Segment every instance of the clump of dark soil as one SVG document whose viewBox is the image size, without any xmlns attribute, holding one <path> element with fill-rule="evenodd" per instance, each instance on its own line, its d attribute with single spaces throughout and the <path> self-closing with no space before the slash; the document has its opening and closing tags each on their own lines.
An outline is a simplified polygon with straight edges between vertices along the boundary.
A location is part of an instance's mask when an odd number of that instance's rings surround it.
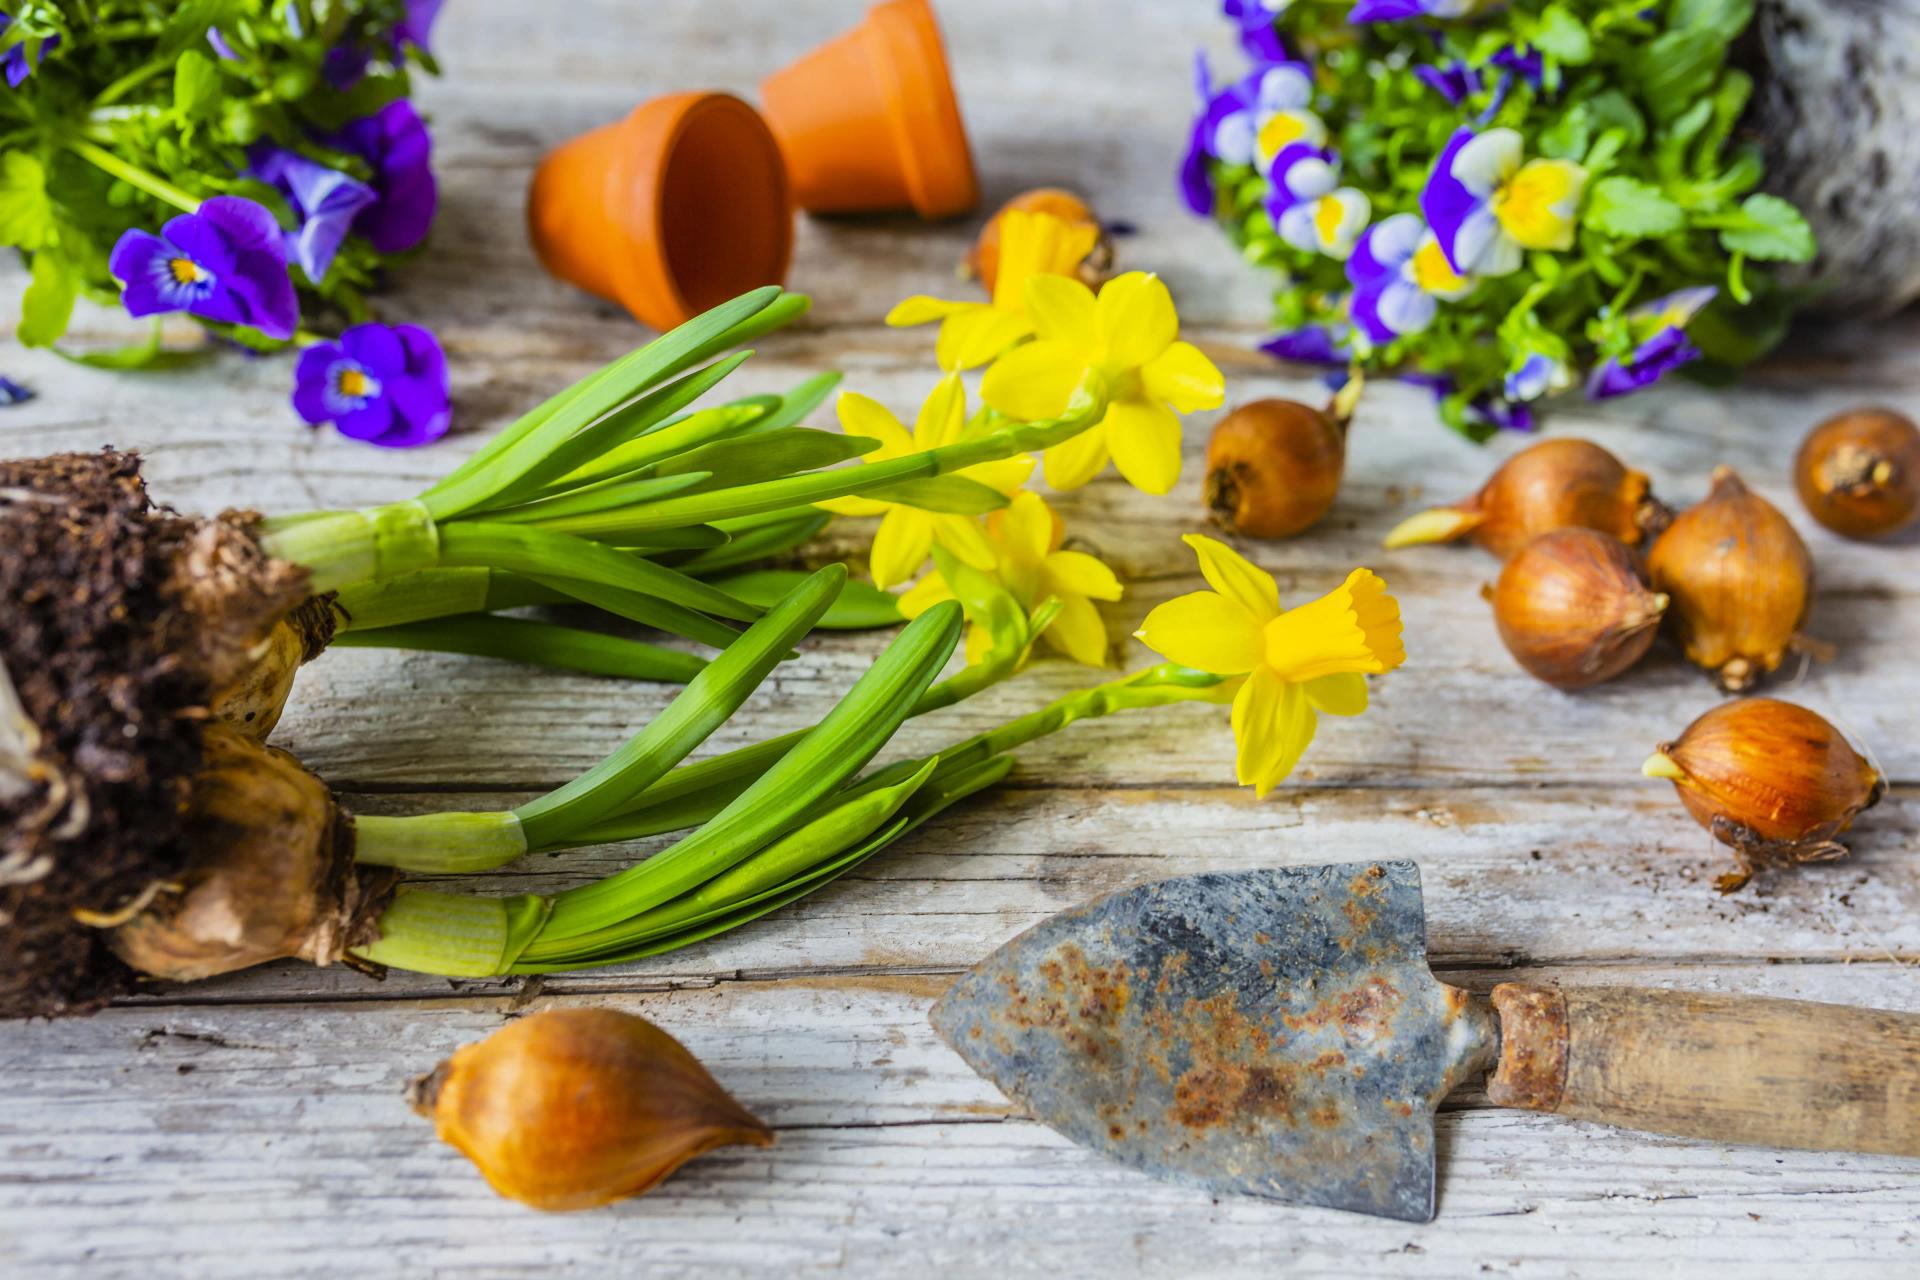
<svg viewBox="0 0 1920 1280">
<path fill-rule="evenodd" d="M 305 573 L 262 556 L 243 516 L 191 519 L 150 503 L 134 455 L 109 451 L 0 462 L 0 661 L 19 705 L 12 708 L 0 684 L 0 1017 L 81 1012 L 98 1006 L 129 983 L 131 974 L 103 945 L 103 928 L 177 873 L 186 862 L 181 819 L 201 752 L 210 691 L 229 681 L 281 616 L 305 599 Z"/>
</svg>

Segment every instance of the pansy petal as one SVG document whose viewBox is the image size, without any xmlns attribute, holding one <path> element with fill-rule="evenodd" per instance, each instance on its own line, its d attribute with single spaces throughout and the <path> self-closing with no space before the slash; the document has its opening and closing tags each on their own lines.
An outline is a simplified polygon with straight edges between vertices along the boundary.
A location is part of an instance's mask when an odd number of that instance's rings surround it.
<svg viewBox="0 0 1920 1280">
<path fill-rule="evenodd" d="M 1060 609 L 1043 634 L 1049 646 L 1084 665 L 1099 668 L 1107 666 L 1109 644 L 1106 629 L 1097 609 L 1088 599 L 1080 596 L 1060 596 Z"/>
<path fill-rule="evenodd" d="M 1237 602 L 1210 590 L 1174 597 L 1151 610 L 1135 635 L 1145 646 L 1174 663 L 1223 676 L 1238 675 L 1254 670 L 1263 661 L 1259 621 Z"/>
<path fill-rule="evenodd" d="M 1143 400 L 1121 400 L 1111 403 L 1102 425 L 1116 467 L 1128 482 L 1145 493 L 1160 495 L 1171 491 L 1181 472 L 1181 429 L 1179 419 L 1162 404 Z"/>
<path fill-rule="evenodd" d="M 1120 368 L 1138 368 L 1163 353 L 1178 335 L 1178 317 L 1165 283 L 1154 274 L 1130 271 L 1107 282 L 1102 288 L 1096 303 L 1098 325 L 1105 349 L 1104 364 Z"/>
<path fill-rule="evenodd" d="M 1123 595 L 1123 586 L 1111 568 L 1092 555 L 1075 551 L 1056 551 L 1045 556 L 1044 567 L 1049 586 L 1057 596 L 1077 595 L 1105 601 L 1118 601 Z"/>
<path fill-rule="evenodd" d="M 1196 554 L 1203 577 L 1214 590 L 1239 604 L 1258 623 L 1263 624 L 1280 614 L 1277 586 L 1273 577 L 1253 564 L 1226 544 L 1205 535 L 1187 534 L 1182 539 Z"/>
<path fill-rule="evenodd" d="M 949 314 L 941 324 L 936 344 L 936 359 L 941 368 L 951 371 L 973 369 L 992 360 L 1032 333 L 1031 323 L 1025 316 L 1000 310 L 984 304 L 970 304 Z"/>
<path fill-rule="evenodd" d="M 926 560 L 933 542 L 933 522 L 928 513 L 896 505 L 886 513 L 875 536 L 870 553 L 870 571 L 875 585 L 884 589 L 909 581 Z"/>
<path fill-rule="evenodd" d="M 1253 787 L 1259 799 L 1291 773 L 1314 736 L 1318 721 L 1302 687 L 1282 681 L 1266 669 L 1256 669 L 1233 700 L 1232 725 L 1237 747 L 1236 772 L 1239 783 Z"/>
<path fill-rule="evenodd" d="M 1365 676 L 1357 673 L 1343 672 L 1320 677 L 1303 683 L 1302 687 L 1312 705 L 1321 712 L 1343 716 L 1355 716 L 1365 711 L 1368 705 L 1368 689 Z"/>
<path fill-rule="evenodd" d="M 911 327 L 941 320 L 957 311 L 986 305 L 974 302 L 941 300 L 927 295 L 914 295 L 895 305 L 885 317 L 885 324 L 891 327 Z"/>
<path fill-rule="evenodd" d="M 1184 341 L 1175 341 L 1159 356 L 1148 362 L 1141 370 L 1142 382 L 1149 399 L 1169 403 L 1177 413 L 1190 413 L 1219 407 L 1224 402 L 1224 379 L 1219 369 L 1196 347 Z"/>
<path fill-rule="evenodd" d="M 1519 169 L 1523 150 L 1523 139 L 1516 130 L 1504 127 L 1486 130 L 1463 144 L 1451 158 L 1450 175 L 1477 196 L 1487 197 Z"/>
<path fill-rule="evenodd" d="M 1060 342 L 1040 340 L 1017 347 L 999 357 L 985 374 L 979 391 L 983 400 L 998 412 L 1021 421 L 1036 421 L 1055 417 L 1063 412 L 1087 370 L 1087 359 L 1078 349 Z"/>
<path fill-rule="evenodd" d="M 1033 275 L 1026 281 L 1024 295 L 1026 311 L 1035 332 L 1042 340 L 1067 343 L 1088 352 L 1098 345 L 1095 296 L 1087 286 L 1077 279 L 1060 275 Z"/>
<path fill-rule="evenodd" d="M 1096 424 L 1069 440 L 1046 449 L 1043 456 L 1043 473 L 1048 485 L 1056 491 L 1068 491 L 1085 485 L 1105 468 L 1110 458 L 1104 425 Z"/>
</svg>

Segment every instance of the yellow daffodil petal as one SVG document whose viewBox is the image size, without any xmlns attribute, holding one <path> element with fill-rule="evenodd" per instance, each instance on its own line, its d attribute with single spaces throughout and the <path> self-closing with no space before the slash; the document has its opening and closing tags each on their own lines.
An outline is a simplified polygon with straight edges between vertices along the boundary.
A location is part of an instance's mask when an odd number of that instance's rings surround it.
<svg viewBox="0 0 1920 1280">
<path fill-rule="evenodd" d="M 1306 682 L 1302 686 L 1310 703 L 1320 712 L 1343 716 L 1354 716 L 1366 711 L 1369 695 L 1365 676 L 1350 671 L 1320 677 Z"/>
<path fill-rule="evenodd" d="M 1050 647 L 1081 664 L 1098 668 L 1107 666 L 1109 644 L 1106 629 L 1095 606 L 1086 598 L 1079 596 L 1060 597 L 1061 608 L 1043 635 Z"/>
<path fill-rule="evenodd" d="M 885 318 L 885 323 L 891 327 L 912 327 L 943 319 L 954 312 L 982 305 L 966 301 L 951 301 L 939 299 L 926 295 L 914 295 L 895 305 Z"/>
<path fill-rule="evenodd" d="M 836 401 L 836 415 L 845 434 L 872 438 L 880 441 L 880 449 L 865 455 L 865 461 L 879 461 L 906 455 L 915 451 L 912 437 L 892 412 L 871 398 L 856 392 L 841 392 Z"/>
<path fill-rule="evenodd" d="M 996 360 L 984 376 L 980 390 L 983 401 L 1002 414 L 1025 422 L 1057 417 L 1063 410 L 1089 367 L 1083 354 L 1072 346 L 1055 341 L 1039 340 L 1011 349 Z"/>
<path fill-rule="evenodd" d="M 1262 668 L 1251 675 L 1234 699 L 1231 720 L 1237 748 L 1236 772 L 1239 783 L 1252 786 L 1261 799 L 1291 772 L 1314 736 L 1318 721 L 1302 687 L 1285 681 Z"/>
<path fill-rule="evenodd" d="M 1378 673 L 1392 670 L 1404 661 L 1399 606 L 1378 576 L 1365 569 L 1355 569 L 1340 588 L 1267 622 L 1264 629 L 1265 662 L 1276 674 L 1289 681 L 1308 681 L 1340 672 Z"/>
<path fill-rule="evenodd" d="M 1141 399 L 1125 399 L 1112 402 L 1102 425 L 1116 467 L 1127 481 L 1143 492 L 1158 495 L 1168 493 L 1178 481 L 1181 469 L 1181 426 L 1178 418 L 1162 404 Z"/>
<path fill-rule="evenodd" d="M 1061 596 L 1078 595 L 1106 601 L 1118 601 L 1123 593 L 1123 586 L 1110 567 L 1088 553 L 1073 551 L 1055 551 L 1045 557 L 1044 568 L 1049 586 L 1053 593 Z"/>
<path fill-rule="evenodd" d="M 1066 441 L 1045 450 L 1043 457 L 1043 472 L 1048 485 L 1056 491 L 1067 491 L 1083 486 L 1103 470 L 1110 458 L 1104 426 L 1097 424 Z"/>
<path fill-rule="evenodd" d="M 1045 341 L 1063 342 L 1087 352 L 1096 350 L 1100 342 L 1095 295 L 1083 282 L 1064 275 L 1034 275 L 1026 280 L 1024 295 L 1026 312 L 1038 337 Z"/>
<path fill-rule="evenodd" d="M 837 515 L 862 518 L 884 515 L 894 504 L 879 500 L 862 497 L 856 495 L 823 500 L 813 504 L 819 508 Z"/>
<path fill-rule="evenodd" d="M 1014 496 L 1008 506 L 989 517 L 990 525 L 996 538 L 1013 554 L 1036 561 L 1046 556 L 1052 547 L 1056 531 L 1056 516 L 1038 493 L 1023 492 Z"/>
<path fill-rule="evenodd" d="M 942 547 L 968 565 L 984 572 L 991 572 L 996 564 L 996 555 L 978 518 L 949 514 L 935 514 L 932 518 L 933 539 Z"/>
<path fill-rule="evenodd" d="M 1274 579 L 1224 543 L 1201 534 L 1183 535 L 1183 540 L 1196 554 L 1203 577 L 1216 591 L 1241 605 L 1262 626 L 1280 614 L 1277 586 Z"/>
<path fill-rule="evenodd" d="M 1031 323 L 1022 315 L 999 310 L 985 304 L 973 304 L 946 317 L 941 326 L 936 344 L 936 360 L 942 368 L 951 371 L 971 369 L 992 360 L 1032 333 Z"/>
<path fill-rule="evenodd" d="M 910 621 L 934 605 L 956 598 L 951 588 L 937 570 L 927 574 L 916 584 L 898 597 L 898 606 L 903 616 Z"/>
<path fill-rule="evenodd" d="M 1004 495 L 1011 497 L 1020 491 L 1031 475 L 1036 462 L 1032 454 L 1019 454 L 1009 458 L 975 465 L 961 470 L 958 474 L 987 486 Z"/>
<path fill-rule="evenodd" d="M 1130 271 L 1109 281 L 1102 287 L 1097 302 L 1097 321 L 1105 352 L 1102 363 L 1113 368 L 1139 368 L 1162 354 L 1178 335 L 1178 318 L 1166 285 L 1154 274 Z"/>
<path fill-rule="evenodd" d="M 929 513 L 902 506 L 893 506 L 882 520 L 870 550 L 870 573 L 876 586 L 887 589 L 911 579 L 927 558 L 933 542 L 933 521 Z"/>
<path fill-rule="evenodd" d="M 1141 369 L 1142 384 L 1148 398 L 1169 404 L 1177 413 L 1190 413 L 1219 407 L 1224 402 L 1224 378 L 1220 371 L 1198 348 L 1187 342 L 1176 341 Z"/>
<path fill-rule="evenodd" d="M 925 451 L 952 443 L 958 439 L 966 419 L 965 390 L 958 373 L 949 372 L 935 386 L 924 401 L 916 419 L 912 437 L 916 451 Z"/>
<path fill-rule="evenodd" d="M 1151 609 L 1136 636 L 1146 647 L 1177 664 L 1225 676 L 1242 674 L 1257 669 L 1262 661 L 1261 631 L 1258 621 L 1238 603 L 1214 592 L 1202 591 L 1176 597 Z"/>
<path fill-rule="evenodd" d="M 1080 264 L 1092 252 L 1099 230 L 1090 224 L 1070 223 L 1054 215 L 1038 211 L 1011 210 L 1001 216 L 1000 247 L 997 272 L 993 290 L 995 307 L 1016 313 L 1026 306 L 1025 283 L 1035 276 L 1073 276 Z"/>
</svg>

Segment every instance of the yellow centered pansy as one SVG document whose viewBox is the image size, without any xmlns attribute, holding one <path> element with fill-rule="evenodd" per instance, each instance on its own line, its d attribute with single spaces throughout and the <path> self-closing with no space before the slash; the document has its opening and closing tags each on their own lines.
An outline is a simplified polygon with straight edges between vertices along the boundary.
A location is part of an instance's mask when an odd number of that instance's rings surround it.
<svg viewBox="0 0 1920 1280">
<path fill-rule="evenodd" d="M 1351 716 L 1365 710 L 1368 698 L 1364 676 L 1393 670 L 1405 661 L 1399 606 L 1380 578 L 1367 568 L 1355 569 L 1339 588 L 1305 605 L 1282 611 L 1274 579 L 1220 542 L 1197 534 L 1183 539 L 1198 555 L 1202 574 L 1213 589 L 1180 596 L 1153 609 L 1136 635 L 1146 646 L 1175 663 L 1224 676 L 1244 676 L 1232 703 L 1232 726 L 1237 746 L 1236 775 L 1262 797 L 1289 774 L 1314 736 L 1318 712 Z"/>
<path fill-rule="evenodd" d="M 1106 630 L 1093 601 L 1118 601 L 1124 588 L 1111 569 L 1090 553 L 1063 550 L 1064 525 L 1039 494 L 1021 491 L 1004 510 L 993 512 L 986 518 L 986 534 L 995 554 L 994 575 L 1029 616 L 1049 597 L 1058 603 L 1058 611 L 1041 636 L 1049 647 L 1083 665 L 1106 667 L 1109 647 Z M 900 598 L 901 612 L 910 619 L 942 600 L 956 598 L 951 588 L 936 570 Z M 967 661 L 977 663 L 991 647 L 991 637 L 976 624 L 967 636 Z"/>
<path fill-rule="evenodd" d="M 1192 344 L 1177 340 L 1178 318 L 1165 284 L 1155 275 L 1132 271 L 1108 281 L 1097 296 L 1078 280 L 1059 276 L 1032 276 L 1026 283 L 1027 309 L 1035 325 L 1036 340 L 1005 353 L 987 371 L 980 392 L 987 405 L 1012 418 L 1031 421 L 1059 416 L 1090 369 L 1103 376 L 1108 396 L 1107 413 L 1097 424 L 1045 452 L 1045 477 L 1057 491 L 1087 484 L 1111 459 L 1127 482 L 1148 493 L 1165 494 L 1179 479 L 1181 428 L 1177 414 L 1219 407 L 1225 395 L 1222 373 Z"/>
<path fill-rule="evenodd" d="M 1003 215 L 999 264 L 991 302 L 948 301 L 925 295 L 912 296 L 895 306 L 885 319 L 890 327 L 909 327 L 940 320 L 935 356 L 943 370 L 958 371 L 984 364 L 1034 332 L 1023 286 L 1035 275 L 1072 276 L 1094 247 L 1099 229 L 1088 224 L 1071 224 L 1048 213 L 1014 210 Z"/>
<path fill-rule="evenodd" d="M 1587 179 L 1586 169 L 1569 161 L 1535 159 L 1521 166 L 1506 183 L 1494 190 L 1491 205 L 1495 217 L 1512 238 L 1525 248 L 1564 251 L 1573 245 L 1577 207 Z"/>
<path fill-rule="evenodd" d="M 910 580 L 926 559 L 935 541 L 964 562 L 985 571 L 996 561 L 979 521 L 960 515 L 927 511 L 903 504 L 858 495 L 819 502 L 821 508 L 846 516 L 883 517 L 870 551 L 870 572 L 875 584 L 884 589 Z M 961 439 L 966 423 L 965 391 L 957 374 L 949 374 L 941 380 L 923 403 L 911 435 L 890 411 L 865 395 L 844 391 L 835 405 L 843 432 L 880 440 L 880 447 L 862 461 L 883 461 L 955 443 Z M 957 473 L 1008 495 L 1017 491 L 1031 473 L 1034 460 L 1027 454 L 966 468 Z"/>
<path fill-rule="evenodd" d="M 1422 238 L 1411 260 L 1411 270 L 1414 281 L 1420 289 L 1428 293 L 1445 297 L 1456 297 L 1467 289 L 1469 282 L 1452 268 L 1437 238 L 1429 230 Z"/>
</svg>

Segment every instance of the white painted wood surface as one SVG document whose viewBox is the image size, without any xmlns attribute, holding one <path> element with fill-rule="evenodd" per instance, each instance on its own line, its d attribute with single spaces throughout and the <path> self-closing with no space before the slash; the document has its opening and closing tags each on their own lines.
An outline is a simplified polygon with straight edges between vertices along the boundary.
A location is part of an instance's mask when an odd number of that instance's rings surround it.
<svg viewBox="0 0 1920 1280">
<path fill-rule="evenodd" d="M 1649 473 L 1671 502 L 1699 496 L 1713 464 L 1730 462 L 1797 519 L 1820 565 L 1813 631 L 1840 649 L 1789 689 L 1864 736 L 1896 786 L 1858 831 L 1855 857 L 1720 898 L 1708 887 L 1721 859 L 1639 760 L 1715 697 L 1666 647 L 1616 685 L 1564 696 L 1521 675 L 1500 648 L 1477 591 L 1492 562 L 1467 549 L 1379 553 L 1378 537 L 1416 502 L 1464 495 L 1517 441 L 1476 450 L 1439 427 L 1421 393 L 1389 384 L 1371 389 L 1354 432 L 1347 486 L 1327 525 L 1298 541 L 1247 548 L 1295 597 L 1320 592 L 1356 562 L 1379 567 L 1404 602 L 1411 658 L 1358 721 L 1328 721 L 1297 781 L 1264 804 L 1233 788 L 1224 712 L 1186 708 L 1085 725 L 1022 751 L 1015 777 L 814 898 L 731 936 L 643 964 L 534 981 L 465 982 L 279 967 L 143 996 L 88 1020 L 0 1026 L 0 1275 L 314 1276 L 347 1274 L 980 1275 L 1886 1275 L 1920 1270 L 1920 1162 L 1712 1147 L 1497 1111 L 1470 1089 L 1440 1116 L 1441 1218 L 1427 1227 L 1205 1196 L 1119 1171 L 1025 1119 L 933 1037 L 924 1010 L 952 973 L 1051 911 L 1139 878 L 1275 863 L 1412 855 L 1425 870 L 1432 953 L 1443 978 L 1481 989 L 1508 978 L 1656 983 L 1920 1009 L 1920 671 L 1920 541 L 1864 548 L 1826 536 L 1801 515 L 1784 477 L 1800 432 L 1824 414 L 1868 398 L 1920 414 L 1920 321 L 1910 314 L 1870 329 L 1809 332 L 1730 392 L 1676 385 L 1601 409 L 1576 404 L 1553 427 L 1594 436 Z M 0 416 L 0 448 L 13 455 L 112 443 L 144 450 L 157 494 L 185 508 L 341 506 L 402 497 L 446 470 L 510 415 L 643 337 L 620 313 L 543 278 L 520 234 L 522 186 L 542 149 L 659 91 L 707 85 L 737 89 L 856 18 L 853 0 L 521 4 L 470 0 L 448 7 L 438 41 L 450 76 L 424 92 L 435 121 L 444 210 L 429 255 L 400 274 L 385 314 L 434 326 L 450 349 L 463 434 L 434 449 L 393 456 L 298 427 L 285 407 L 289 362 L 223 358 L 190 374 L 106 376 L 7 345 L 4 368 L 42 396 Z M 1254 357 L 1266 285 L 1176 204 L 1169 176 L 1186 126 L 1189 48 L 1224 47 L 1206 4 L 949 0 L 943 18 L 990 200 L 1042 182 L 1075 185 L 1140 231 L 1120 244 L 1124 263 L 1165 273 L 1191 331 L 1229 368 L 1231 400 L 1319 394 L 1308 374 Z M 591 1214 L 545 1217 L 500 1200 L 400 1102 L 402 1081 L 520 1011 L 575 1001 L 643 1012 L 676 1033 L 781 1134 L 776 1148 L 704 1158 L 648 1199 Z M 278 737 L 369 813 L 502 805 L 573 774 L 646 721 L 671 691 L 430 655 L 341 650 L 304 672 Z M 972 226 L 878 219 L 802 222 L 791 283 L 816 295 L 815 313 L 735 376 L 743 389 L 779 388 L 825 366 L 905 412 L 931 383 L 930 335 L 880 329 L 885 307 L 909 291 L 947 292 Z M 1150 501 L 1108 478 L 1058 503 L 1071 529 L 1129 581 L 1129 598 L 1106 611 L 1117 647 L 1150 604 L 1196 586 L 1179 533 L 1201 527 L 1197 471 L 1209 420 L 1189 424 L 1188 475 L 1170 498 Z M 710 745 L 720 749 L 809 722 L 856 675 L 880 639 L 839 635 L 812 642 Z M 903 731 L 898 749 L 921 751 L 1033 707 L 1091 673 L 1046 661 L 1015 682 Z M 628 863 L 646 844 L 528 860 L 476 882 L 497 890 L 555 888 Z M 858 546 L 852 526 L 831 532 L 822 557 Z M 106 343 L 117 324 L 98 315 L 83 337 Z"/>
</svg>

